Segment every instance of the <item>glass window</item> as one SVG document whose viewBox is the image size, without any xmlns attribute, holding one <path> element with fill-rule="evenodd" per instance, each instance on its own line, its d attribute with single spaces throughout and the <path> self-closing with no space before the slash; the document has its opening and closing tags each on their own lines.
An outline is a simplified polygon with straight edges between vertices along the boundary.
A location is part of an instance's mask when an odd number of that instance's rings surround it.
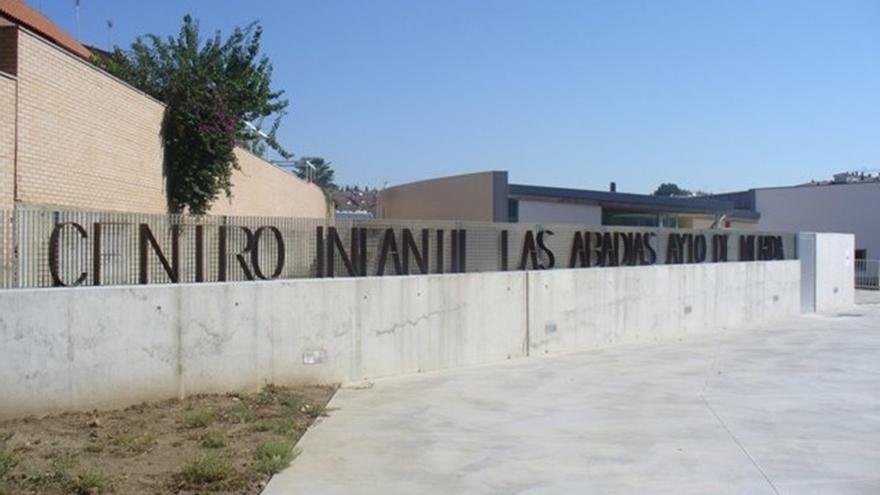
<svg viewBox="0 0 880 495">
<path fill-rule="evenodd" d="M 514 223 L 518 223 L 518 208 L 519 204 L 517 199 L 508 199 L 508 221 Z"/>
</svg>

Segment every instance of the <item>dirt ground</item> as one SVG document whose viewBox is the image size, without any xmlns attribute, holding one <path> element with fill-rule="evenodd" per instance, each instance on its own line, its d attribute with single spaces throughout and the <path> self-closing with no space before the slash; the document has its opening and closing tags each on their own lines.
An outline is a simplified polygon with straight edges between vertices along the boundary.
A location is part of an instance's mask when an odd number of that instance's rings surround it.
<svg viewBox="0 0 880 495">
<path fill-rule="evenodd" d="M 0 494 L 186 494 L 209 493 L 232 494 L 258 494 L 272 474 L 286 467 L 297 454 L 294 444 L 314 420 L 327 414 L 325 407 L 335 389 L 331 387 L 284 388 L 268 385 L 255 394 L 206 395 L 135 406 L 120 410 L 85 413 L 71 413 L 41 418 L 27 418 L 0 423 Z"/>
</svg>

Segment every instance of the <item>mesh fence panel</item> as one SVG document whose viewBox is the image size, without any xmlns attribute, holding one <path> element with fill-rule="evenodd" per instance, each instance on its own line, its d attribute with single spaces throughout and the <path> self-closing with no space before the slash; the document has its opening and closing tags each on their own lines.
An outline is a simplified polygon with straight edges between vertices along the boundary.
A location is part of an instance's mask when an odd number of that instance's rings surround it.
<svg viewBox="0 0 880 495">
<path fill-rule="evenodd" d="M 624 246 L 637 235 L 649 235 L 659 263 L 663 263 L 671 234 L 703 235 L 711 241 L 717 235 L 727 235 L 727 260 L 740 260 L 739 235 L 767 235 L 780 240 L 785 260 L 796 258 L 794 234 L 629 227 L 611 227 L 559 224 L 522 224 L 444 221 L 341 220 L 306 218 L 163 215 L 72 210 L 53 210 L 23 207 L 0 212 L 0 288 L 52 287 L 58 280 L 67 285 L 120 285 L 152 283 L 247 280 L 257 278 L 305 278 L 325 275 L 331 265 L 336 276 L 349 276 L 348 264 L 354 264 L 355 274 L 376 275 L 493 271 L 505 269 L 503 244 L 506 235 L 506 269 L 534 268 L 533 259 L 522 251 L 529 232 L 537 245 L 534 261 L 543 266 L 569 267 L 577 235 L 591 243 L 600 242 L 603 234 Z M 332 240 L 331 227 L 339 241 Z M 317 252 L 323 241 L 322 256 Z"/>
</svg>

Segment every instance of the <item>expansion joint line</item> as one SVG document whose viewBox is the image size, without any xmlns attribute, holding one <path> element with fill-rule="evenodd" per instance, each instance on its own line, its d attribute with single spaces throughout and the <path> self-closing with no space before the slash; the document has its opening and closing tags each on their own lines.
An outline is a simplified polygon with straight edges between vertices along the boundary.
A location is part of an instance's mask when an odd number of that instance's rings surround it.
<svg viewBox="0 0 880 495">
<path fill-rule="evenodd" d="M 776 495 L 780 495 L 780 493 L 767 475 L 743 445 L 728 427 L 721 417 L 709 403 L 704 396 L 701 395 L 701 399 L 705 405 L 731 438 L 759 472 Z"/>
<path fill-rule="evenodd" d="M 716 342 L 716 346 L 713 354 L 713 358 L 704 381 L 703 387 L 700 393 L 700 398 L 703 403 L 730 437 L 765 480 L 776 495 L 780 495 L 780 493 L 767 475 L 759 465 L 752 455 L 749 453 L 745 447 L 733 433 L 720 416 L 707 400 L 705 394 L 712 376 L 716 368 L 721 346 L 722 337 L 720 333 Z"/>
</svg>

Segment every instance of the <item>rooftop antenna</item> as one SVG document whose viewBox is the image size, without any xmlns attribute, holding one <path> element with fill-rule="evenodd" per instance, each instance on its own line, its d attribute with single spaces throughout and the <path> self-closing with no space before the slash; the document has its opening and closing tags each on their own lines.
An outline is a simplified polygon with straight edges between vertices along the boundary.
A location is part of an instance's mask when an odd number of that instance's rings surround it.
<svg viewBox="0 0 880 495">
<path fill-rule="evenodd" d="M 77 39 L 81 39 L 80 18 L 80 0 L 75 0 L 75 15 L 76 19 Z"/>
<path fill-rule="evenodd" d="M 114 26 L 112 19 L 107 19 L 106 24 L 108 31 L 108 51 L 111 51 L 113 49 L 112 34 L 112 30 Z"/>
</svg>

